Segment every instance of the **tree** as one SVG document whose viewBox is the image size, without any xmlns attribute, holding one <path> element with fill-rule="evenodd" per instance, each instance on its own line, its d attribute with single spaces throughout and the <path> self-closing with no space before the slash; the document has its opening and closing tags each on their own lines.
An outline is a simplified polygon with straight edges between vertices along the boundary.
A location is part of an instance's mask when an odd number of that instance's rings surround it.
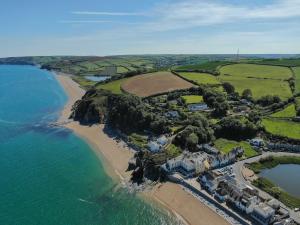
<svg viewBox="0 0 300 225">
<path fill-rule="evenodd" d="M 225 91 L 229 94 L 231 94 L 235 92 L 235 89 L 233 85 L 228 82 L 224 82 L 226 83 L 223 83 L 223 87 Z"/>
<path fill-rule="evenodd" d="M 216 125 L 215 130 L 215 134 L 217 137 L 221 137 L 236 140 L 251 138 L 255 136 L 258 130 L 258 128 L 256 125 L 245 118 L 243 119 L 232 117 L 228 117 L 224 118 Z"/>
<path fill-rule="evenodd" d="M 250 89 L 245 89 L 242 93 L 242 98 L 245 99 L 249 100 L 250 102 L 252 99 L 252 95 L 253 97 L 252 92 Z"/>
</svg>

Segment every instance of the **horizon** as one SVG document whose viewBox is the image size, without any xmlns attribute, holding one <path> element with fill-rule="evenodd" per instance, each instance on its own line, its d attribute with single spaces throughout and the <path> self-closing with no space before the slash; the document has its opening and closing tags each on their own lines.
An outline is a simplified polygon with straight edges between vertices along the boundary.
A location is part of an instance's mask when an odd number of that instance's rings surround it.
<svg viewBox="0 0 300 225">
<path fill-rule="evenodd" d="M 240 55 L 251 54 L 300 54 L 300 45 L 298 39 L 300 32 L 300 0 L 255 0 L 251 1 L 245 0 L 241 1 L 233 0 L 177 0 L 173 1 L 169 0 L 146 0 L 142 2 L 136 0 L 119 2 L 115 0 L 109 2 L 103 1 L 89 0 L 85 2 L 61 2 L 57 0 L 50 2 L 42 2 L 35 0 L 30 0 L 22 7 L 16 7 L 19 3 L 15 0 L 3 4 L 0 15 L 2 23 L 0 49 L 1 47 L 0 57 L 41 56 L 63 56 L 67 55 L 88 56 L 144 55 L 149 54 L 153 55 L 162 54 L 198 54 L 202 55 L 215 54 L 236 54 L 237 49 L 240 49 Z"/>
</svg>

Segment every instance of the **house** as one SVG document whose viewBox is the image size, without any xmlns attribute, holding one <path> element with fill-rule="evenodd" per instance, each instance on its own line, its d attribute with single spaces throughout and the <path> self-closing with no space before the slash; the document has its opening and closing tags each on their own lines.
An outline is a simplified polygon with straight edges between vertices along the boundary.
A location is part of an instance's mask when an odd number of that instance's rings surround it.
<svg viewBox="0 0 300 225">
<path fill-rule="evenodd" d="M 239 147 L 235 147 L 237 148 L 233 148 L 229 153 L 225 154 L 219 154 L 215 156 L 211 156 L 209 159 L 209 162 L 212 169 L 213 169 L 225 166 L 231 164 L 229 163 L 233 163 L 237 158 L 242 156 L 244 151 L 243 148 Z"/>
<path fill-rule="evenodd" d="M 148 148 L 151 152 L 156 153 L 162 150 L 164 146 L 168 143 L 168 140 L 166 136 L 163 135 L 158 138 L 159 139 L 153 140 L 148 142 Z"/>
<path fill-rule="evenodd" d="M 179 117 L 179 113 L 176 111 L 169 111 L 164 114 L 167 118 L 178 118 Z"/>
<path fill-rule="evenodd" d="M 207 154 L 205 153 L 198 153 L 200 152 L 194 153 L 185 152 L 178 157 L 168 160 L 166 164 L 164 164 L 163 168 L 166 168 L 167 172 L 178 172 L 184 176 L 185 177 L 191 177 L 202 172 L 208 167 L 207 158 Z"/>
<path fill-rule="evenodd" d="M 264 203 L 260 203 L 254 207 L 252 214 L 251 212 L 251 216 L 256 222 L 257 220 L 258 224 L 265 225 L 271 224 L 273 222 L 273 218 L 275 214 L 275 210 L 271 207 L 267 205 Z"/>
<path fill-rule="evenodd" d="M 242 99 L 241 98 L 240 103 L 245 105 L 250 106 L 252 105 L 252 102 L 251 102 L 246 99 Z"/>
<path fill-rule="evenodd" d="M 188 107 L 189 111 L 193 112 L 198 111 L 205 111 L 209 109 L 208 105 L 204 103 L 201 103 L 197 104 L 189 104 Z"/>
<path fill-rule="evenodd" d="M 199 176 L 199 181 L 202 186 L 210 193 L 212 194 L 215 193 L 215 192 L 219 186 L 220 183 L 226 180 L 230 180 L 232 179 L 231 177 L 227 175 L 223 175 L 214 171 L 205 171 L 204 173 Z"/>
<path fill-rule="evenodd" d="M 160 146 L 157 142 L 151 141 L 148 143 L 148 148 L 151 152 L 155 153 L 160 151 L 161 149 L 161 144 Z"/>
<path fill-rule="evenodd" d="M 157 143 L 162 146 L 164 146 L 166 143 L 167 145 L 168 139 L 166 138 L 167 137 L 163 135 L 161 136 L 157 139 Z"/>
<path fill-rule="evenodd" d="M 250 145 L 254 146 L 255 147 L 259 147 L 257 148 L 263 147 L 265 143 L 264 144 L 264 140 L 259 138 L 254 138 L 256 139 L 251 139 L 250 141 Z"/>
<path fill-rule="evenodd" d="M 197 145 L 197 148 L 204 151 L 209 154 L 213 154 L 216 155 L 220 153 L 219 150 L 213 147 L 208 144 L 203 144 L 201 145 Z"/>
</svg>

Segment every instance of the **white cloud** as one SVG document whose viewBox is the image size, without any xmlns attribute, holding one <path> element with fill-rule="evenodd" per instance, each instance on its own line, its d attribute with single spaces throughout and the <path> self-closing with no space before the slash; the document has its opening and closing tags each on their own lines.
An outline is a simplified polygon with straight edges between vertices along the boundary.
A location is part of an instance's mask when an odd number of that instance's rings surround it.
<svg viewBox="0 0 300 225">
<path fill-rule="evenodd" d="M 74 24 L 89 23 L 111 23 L 114 21 L 104 20 L 62 20 L 58 22 L 61 23 Z"/>
<path fill-rule="evenodd" d="M 203 26 L 250 21 L 261 21 L 270 20 L 289 19 L 300 18 L 300 0 L 278 0 L 271 4 L 263 6 L 255 6 L 235 5 L 221 2 L 214 0 L 210 1 L 206 0 L 180 0 L 182 1 L 173 2 L 166 4 L 162 4 L 154 10 L 154 14 L 157 19 L 158 20 L 148 23 L 146 29 L 161 31 L 166 30 L 171 30 Z"/>
<path fill-rule="evenodd" d="M 124 12 L 110 12 L 94 11 L 73 11 L 72 14 L 79 15 L 94 15 L 111 16 L 141 16 L 145 14 L 140 13 Z"/>
</svg>

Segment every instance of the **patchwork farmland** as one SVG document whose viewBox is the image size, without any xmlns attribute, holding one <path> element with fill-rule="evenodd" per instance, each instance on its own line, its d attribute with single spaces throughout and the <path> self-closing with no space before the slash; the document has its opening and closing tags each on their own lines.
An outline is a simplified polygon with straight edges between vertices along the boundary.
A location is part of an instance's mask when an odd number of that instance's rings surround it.
<svg viewBox="0 0 300 225">
<path fill-rule="evenodd" d="M 137 95 L 137 96 L 144 97 L 166 92 L 181 89 L 186 89 L 190 88 L 194 86 L 192 83 L 188 82 L 173 74 L 169 72 L 158 72 L 156 73 L 151 73 L 132 77 L 128 79 L 121 84 L 122 89 L 126 92 Z"/>
</svg>

